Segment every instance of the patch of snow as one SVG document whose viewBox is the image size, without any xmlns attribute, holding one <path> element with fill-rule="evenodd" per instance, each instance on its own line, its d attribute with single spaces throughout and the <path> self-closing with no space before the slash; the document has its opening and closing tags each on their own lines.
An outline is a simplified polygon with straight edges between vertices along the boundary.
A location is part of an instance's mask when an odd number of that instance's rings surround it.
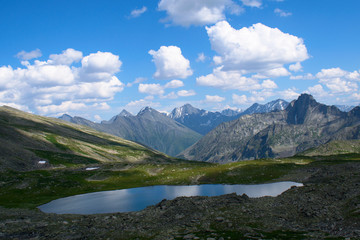
<svg viewBox="0 0 360 240">
<path fill-rule="evenodd" d="M 99 167 L 89 167 L 84 170 L 88 171 L 91 171 L 99 169 Z"/>
<path fill-rule="evenodd" d="M 38 164 L 46 164 L 46 161 L 38 161 Z"/>
</svg>

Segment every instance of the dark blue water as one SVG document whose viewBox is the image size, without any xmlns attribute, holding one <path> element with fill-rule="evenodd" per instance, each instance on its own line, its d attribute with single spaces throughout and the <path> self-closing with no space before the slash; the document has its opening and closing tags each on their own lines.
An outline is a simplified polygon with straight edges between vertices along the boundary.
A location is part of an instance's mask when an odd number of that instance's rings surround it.
<svg viewBox="0 0 360 240">
<path fill-rule="evenodd" d="M 63 214 L 67 213 L 78 214 L 91 214 L 102 213 L 125 212 L 142 210 L 148 206 L 156 204 L 165 199 L 169 200 L 181 196 L 215 196 L 232 193 L 235 193 L 239 195 L 246 194 L 250 197 L 275 196 L 280 194 L 293 186 L 302 186 L 302 183 L 288 182 L 279 182 L 277 183 L 250 185 L 234 185 L 212 184 L 199 185 L 179 186 L 173 186 L 165 185 L 145 187 L 110 191 L 106 191 L 84 194 L 58 199 L 38 207 L 42 212 Z"/>
</svg>

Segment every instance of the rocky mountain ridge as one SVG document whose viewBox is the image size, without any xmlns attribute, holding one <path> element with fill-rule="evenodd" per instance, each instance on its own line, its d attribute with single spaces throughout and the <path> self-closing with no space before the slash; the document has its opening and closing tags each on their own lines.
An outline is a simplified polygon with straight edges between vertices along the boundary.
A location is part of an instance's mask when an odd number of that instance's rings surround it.
<svg viewBox="0 0 360 240">
<path fill-rule="evenodd" d="M 243 115 L 249 114 L 271 112 L 275 111 L 279 111 L 285 109 L 288 104 L 285 100 L 278 99 L 265 104 L 260 104 L 256 103 L 244 111 L 228 109 L 226 109 L 220 112 L 213 112 L 200 109 L 194 107 L 189 104 L 185 104 L 184 106 L 176 108 L 168 115 L 171 118 L 197 132 L 204 135 L 211 131 L 221 123 L 230 121 L 238 118 Z"/>
<path fill-rule="evenodd" d="M 176 155 L 199 140 L 202 136 L 194 131 L 166 116 L 156 110 L 149 107 L 145 107 L 135 116 L 125 110 L 108 121 L 104 121 L 100 123 L 95 123 L 79 117 L 74 117 L 70 119 L 71 122 L 88 126 L 100 131 L 112 134 L 123 138 L 129 140 L 137 142 L 172 156 Z M 65 116 L 60 118 L 69 122 L 69 119 Z"/>
<path fill-rule="evenodd" d="M 97 130 L 109 133 L 133 141 L 135 141 L 170 155 L 175 156 L 188 147 L 197 142 L 200 138 L 221 124 L 227 122 L 240 118 L 241 116 L 259 113 L 265 113 L 282 111 L 290 104 L 284 100 L 278 99 L 265 104 L 254 104 L 244 111 L 230 109 L 226 109 L 220 112 L 213 112 L 196 108 L 189 104 L 173 109 L 171 113 L 167 114 L 161 113 L 150 107 L 143 107 L 136 116 L 125 110 L 119 114 L 106 121 L 100 123 L 96 123 L 80 117 L 72 117 L 66 114 L 60 117 L 60 119 L 74 123 L 88 126 Z"/>
<path fill-rule="evenodd" d="M 356 107 L 348 113 L 340 111 L 336 106 L 327 106 L 319 103 L 310 95 L 306 94 L 302 94 L 298 99 L 291 102 L 285 110 L 274 112 L 259 114 L 245 115 L 236 120 L 222 124 L 210 132 L 194 145 L 184 151 L 180 156 L 187 159 L 211 162 L 224 162 L 237 161 L 249 159 L 283 157 L 291 156 L 308 149 L 314 147 L 327 143 L 333 140 L 339 140 L 358 139 L 360 136 L 360 107 Z"/>
</svg>

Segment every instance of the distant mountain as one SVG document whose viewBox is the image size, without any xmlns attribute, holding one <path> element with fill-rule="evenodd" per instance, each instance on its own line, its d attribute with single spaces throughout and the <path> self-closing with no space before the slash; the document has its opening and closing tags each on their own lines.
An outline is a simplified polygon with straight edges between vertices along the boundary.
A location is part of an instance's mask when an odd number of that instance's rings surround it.
<svg viewBox="0 0 360 240">
<path fill-rule="evenodd" d="M 255 103 L 250 107 L 243 112 L 230 109 L 226 109 L 221 112 L 213 112 L 199 109 L 187 104 L 181 107 L 174 109 L 168 116 L 193 130 L 203 135 L 207 134 L 221 123 L 230 121 L 238 118 L 243 115 L 249 114 L 260 113 L 264 113 L 276 111 L 280 111 L 285 109 L 289 103 L 283 100 L 279 99 L 263 105 Z"/>
<path fill-rule="evenodd" d="M 338 109 L 344 112 L 348 112 L 352 110 L 354 107 L 355 109 L 355 106 L 341 105 L 335 105 Z"/>
<path fill-rule="evenodd" d="M 225 109 L 221 111 L 221 114 L 225 116 L 232 117 L 240 115 L 243 112 L 240 110 L 235 110 L 228 108 L 229 109 Z"/>
<path fill-rule="evenodd" d="M 228 116 L 223 114 L 219 112 L 212 112 L 204 110 L 201 110 L 190 105 L 189 103 L 185 105 L 174 109 L 168 116 L 176 121 L 197 132 L 203 135 L 207 133 L 220 124 L 220 123 L 231 120 L 236 119 L 237 115 Z"/>
<path fill-rule="evenodd" d="M 97 124 L 91 121 L 81 117 L 76 116 L 74 117 L 69 116 L 71 115 L 65 114 L 58 118 L 60 119 L 71 123 L 78 124 L 90 127 L 96 129 Z"/>
<path fill-rule="evenodd" d="M 102 123 L 106 124 L 110 124 L 114 122 L 114 120 L 115 122 L 117 118 L 128 117 L 132 117 L 133 115 L 129 112 L 124 109 L 121 113 L 113 117 L 108 121 L 102 121 Z"/>
<path fill-rule="evenodd" d="M 340 111 L 336 106 L 327 106 L 319 103 L 310 95 L 306 94 L 302 94 L 298 99 L 291 102 L 285 110 L 260 114 L 244 115 L 237 119 L 230 122 L 225 122 L 210 132 L 199 141 L 178 155 L 187 159 L 212 162 L 223 162 L 272 157 L 286 157 L 329 142 L 335 140 L 359 139 L 360 135 L 360 107 L 357 107 L 347 113 Z"/>
<path fill-rule="evenodd" d="M 199 140 L 202 136 L 190 129 L 168 117 L 162 114 L 156 110 L 149 107 L 143 109 L 135 116 L 124 110 L 120 114 L 115 116 L 108 121 L 104 121 L 99 124 L 79 117 L 74 117 L 70 119 L 70 122 L 89 126 L 97 130 L 109 133 L 124 138 L 128 140 L 135 141 L 172 156 L 176 155 Z M 65 119 L 69 122 L 69 118 L 65 115 Z"/>
<path fill-rule="evenodd" d="M 240 114 L 243 115 L 258 113 L 267 113 L 276 111 L 280 111 L 285 110 L 289 103 L 286 101 L 281 99 L 277 99 L 268 103 L 262 105 L 262 104 L 255 103 L 243 112 Z"/>
<path fill-rule="evenodd" d="M 157 163 L 160 162 L 174 162 L 175 160 L 169 158 L 163 154 L 145 147 L 139 144 L 108 134 L 100 132 L 85 126 L 70 123 L 53 118 L 44 117 L 27 113 L 8 107 L 0 107 L 0 172 L 8 169 L 21 171 L 47 168 L 55 166 L 60 166 L 64 167 L 77 165 L 84 166 L 88 164 L 94 164 L 124 162 L 130 163 L 139 162 Z M 64 115 L 63 119 L 72 119 L 71 117 Z M 75 121 L 80 119 L 76 118 Z"/>
</svg>

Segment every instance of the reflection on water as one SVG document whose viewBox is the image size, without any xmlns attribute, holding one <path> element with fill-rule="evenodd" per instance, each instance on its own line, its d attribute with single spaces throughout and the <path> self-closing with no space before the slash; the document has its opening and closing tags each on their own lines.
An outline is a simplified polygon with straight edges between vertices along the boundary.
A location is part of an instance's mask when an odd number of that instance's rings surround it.
<svg viewBox="0 0 360 240">
<path fill-rule="evenodd" d="M 164 185 L 109 191 L 98 192 L 72 196 L 55 200 L 46 204 L 39 206 L 39 208 L 42 212 L 65 214 L 63 213 L 84 214 L 107 213 L 120 212 L 139 211 L 151 205 L 157 204 L 163 199 L 173 199 L 180 196 L 215 196 L 232 193 L 235 193 L 239 195 L 246 194 L 250 197 L 275 196 L 280 194 L 293 186 L 302 186 L 302 183 L 288 182 L 280 182 L 276 183 L 251 185 L 234 185 L 212 184 L 184 186 L 174 186 Z"/>
</svg>

